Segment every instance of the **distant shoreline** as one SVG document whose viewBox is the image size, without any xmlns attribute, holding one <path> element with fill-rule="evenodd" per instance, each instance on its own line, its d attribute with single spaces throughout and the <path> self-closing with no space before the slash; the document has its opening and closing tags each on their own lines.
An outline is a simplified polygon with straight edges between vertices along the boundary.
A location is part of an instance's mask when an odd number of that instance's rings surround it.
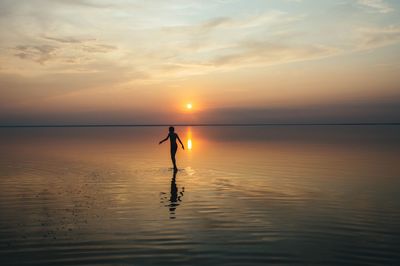
<svg viewBox="0 0 400 266">
<path fill-rule="evenodd" d="M 82 124 L 60 125 L 0 125 L 0 128 L 68 128 L 81 127 L 79 128 L 88 127 L 147 127 L 164 127 L 174 125 L 172 126 L 181 127 L 189 126 L 194 127 L 251 127 L 274 126 L 400 126 L 400 122 L 393 123 L 248 123 L 244 124 L 240 123 L 225 123 L 227 124 L 219 123 L 190 124 L 125 124 Z"/>
</svg>

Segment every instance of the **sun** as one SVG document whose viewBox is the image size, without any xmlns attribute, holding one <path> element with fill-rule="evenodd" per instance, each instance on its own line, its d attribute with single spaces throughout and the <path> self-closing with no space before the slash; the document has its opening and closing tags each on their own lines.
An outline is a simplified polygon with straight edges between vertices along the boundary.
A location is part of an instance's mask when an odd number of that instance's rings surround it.
<svg viewBox="0 0 400 266">
<path fill-rule="evenodd" d="M 192 110 L 192 106 L 193 107 L 191 103 L 187 103 L 186 106 L 186 108 L 190 110 L 191 108 Z"/>
</svg>

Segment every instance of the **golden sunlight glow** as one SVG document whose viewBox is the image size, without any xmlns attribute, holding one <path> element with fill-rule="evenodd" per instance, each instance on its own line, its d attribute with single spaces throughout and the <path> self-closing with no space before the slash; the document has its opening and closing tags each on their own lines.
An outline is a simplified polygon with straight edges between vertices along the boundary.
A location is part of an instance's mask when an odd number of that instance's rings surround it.
<svg viewBox="0 0 400 266">
<path fill-rule="evenodd" d="M 187 103 L 186 108 L 188 109 L 192 109 L 192 107 L 193 107 L 191 103 Z"/>
<path fill-rule="evenodd" d="M 187 144 L 188 150 L 192 150 L 192 140 L 190 139 L 188 139 Z"/>
<path fill-rule="evenodd" d="M 192 150 L 192 133 L 191 128 L 190 126 L 187 130 L 187 148 L 189 151 Z"/>
</svg>

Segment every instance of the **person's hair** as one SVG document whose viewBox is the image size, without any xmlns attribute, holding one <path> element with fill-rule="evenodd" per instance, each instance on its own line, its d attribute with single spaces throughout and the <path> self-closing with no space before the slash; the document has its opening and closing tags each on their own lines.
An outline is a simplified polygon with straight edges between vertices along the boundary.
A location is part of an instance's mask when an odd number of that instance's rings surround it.
<svg viewBox="0 0 400 266">
<path fill-rule="evenodd" d="M 174 127 L 172 126 L 169 127 L 169 132 L 174 132 Z"/>
</svg>

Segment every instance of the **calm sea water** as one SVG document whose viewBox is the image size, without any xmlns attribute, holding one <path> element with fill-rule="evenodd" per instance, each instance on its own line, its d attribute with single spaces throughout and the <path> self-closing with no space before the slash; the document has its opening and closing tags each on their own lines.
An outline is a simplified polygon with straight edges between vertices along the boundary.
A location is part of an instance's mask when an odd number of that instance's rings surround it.
<svg viewBox="0 0 400 266">
<path fill-rule="evenodd" d="M 222 265 L 325 264 L 400 265 L 400 126 L 299 126 L 271 127 L 181 127 L 176 130 L 186 145 L 186 151 L 179 150 L 177 156 L 179 171 L 174 175 L 169 157 L 169 144 L 158 145 L 158 141 L 167 136 L 167 128 L 0 128 L 0 265 Z"/>
</svg>

